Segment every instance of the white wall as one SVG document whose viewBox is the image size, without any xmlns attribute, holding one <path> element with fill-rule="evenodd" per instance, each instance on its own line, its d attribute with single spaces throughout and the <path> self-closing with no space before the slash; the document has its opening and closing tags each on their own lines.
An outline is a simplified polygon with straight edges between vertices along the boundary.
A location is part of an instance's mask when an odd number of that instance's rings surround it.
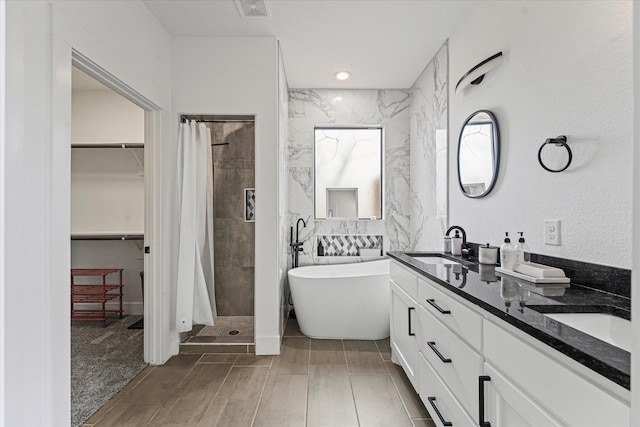
<svg viewBox="0 0 640 427">
<path fill-rule="evenodd" d="M 71 154 L 71 234 L 142 234 L 144 230 L 144 148 L 127 149 L 115 148 L 73 148 Z M 71 128 L 71 142 L 84 144 L 101 143 L 144 143 L 144 110 L 111 90 L 73 90 L 72 95 Z"/>
<path fill-rule="evenodd" d="M 72 169 L 71 182 L 71 234 L 144 234 L 144 167 L 140 166 L 132 153 L 132 149 L 110 148 L 73 148 L 71 156 Z M 143 149 L 135 149 L 136 156 L 143 160 Z"/>
<path fill-rule="evenodd" d="M 107 90 L 72 90 L 72 116 L 71 139 L 72 143 L 108 143 L 112 142 L 127 143 L 144 143 L 144 110 L 113 91 Z"/>
<path fill-rule="evenodd" d="M 7 53 L 6 46 L 7 27 L 6 22 L 6 1 L 0 1 L 0 170 L 6 170 L 6 163 L 5 150 L 7 138 L 11 136 L 7 130 L 6 125 L 6 77 L 7 73 L 6 66 Z M 0 327 L 0 414 L 6 413 L 5 405 L 6 387 L 6 381 L 2 380 L 6 377 L 6 351 L 5 328 Z M 5 238 L 0 238 L 0 318 L 4 323 L 5 315 L 5 300 L 6 278 L 5 274 L 1 273 L 5 271 Z M 6 232 L 5 219 L 5 174 L 0 172 L 0 236 L 5 236 Z M 4 418 L 0 416 L 0 426 L 5 426 Z"/>
<path fill-rule="evenodd" d="M 70 140 L 71 48 L 75 48 L 159 106 L 168 110 L 170 97 L 170 45 L 168 36 L 140 1 L 120 2 L 103 1 L 81 2 L 38 2 L 8 1 L 7 8 L 6 128 L 1 130 L 7 143 L 5 147 L 5 162 L 0 169 L 5 187 L 0 204 L 5 221 L 4 246 L 11 249 L 2 252 L 1 309 L 0 331 L 4 371 L 0 377 L 0 399 L 4 406 L 0 414 L 0 425 L 70 425 L 69 269 L 70 265 L 69 223 L 70 187 Z M 25 286 L 25 271 L 30 282 Z"/>
<path fill-rule="evenodd" d="M 484 2 L 472 20 L 464 23 L 450 38 L 450 134 L 449 179 L 450 223 L 464 226 L 470 241 L 499 244 L 506 230 L 512 235 L 523 230 L 532 252 L 627 268 L 631 268 L 632 178 L 632 98 L 631 1 L 559 2 Z M 457 139 L 461 124 L 468 115 L 479 109 L 490 109 L 497 115 L 501 133 L 502 152 L 499 178 L 493 192 L 483 199 L 466 199 L 458 189 L 456 158 Z M 537 162 L 537 149 L 548 138 L 566 134 L 574 156 L 573 163 L 567 171 L 556 174 L 544 171 Z M 486 76 L 483 82 L 456 94 L 453 89 L 460 76 L 475 64 L 498 51 L 504 51 L 504 63 Z M 561 219 L 562 246 L 546 246 L 543 242 L 543 223 L 545 219 Z"/>
<path fill-rule="evenodd" d="M 279 322 L 280 315 L 279 268 L 279 244 L 280 240 L 278 210 L 278 58 L 277 43 L 274 38 L 174 38 L 173 43 L 172 85 L 173 89 L 173 134 L 176 141 L 180 114 L 198 114 L 227 115 L 231 114 L 256 115 L 255 157 L 256 216 L 255 263 L 255 326 L 256 354 L 278 354 L 280 341 Z"/>
<path fill-rule="evenodd" d="M 632 289 L 640 289 L 640 244 L 640 197 L 640 150 L 638 146 L 640 142 L 640 90 L 637 90 L 640 86 L 640 46 L 640 6 L 633 4 L 633 54 L 634 88 L 633 93 L 634 97 L 633 108 L 634 113 L 633 120 L 634 141 L 633 160 L 634 167 L 633 194 L 633 226 Z M 631 394 L 631 426 L 640 425 L 640 374 L 640 338 L 640 316 L 634 315 L 632 319 L 633 323 L 632 336 L 637 337 L 632 341 L 633 345 L 631 353 Z M 632 313 L 640 313 L 640 292 L 634 291 L 632 295 Z"/>
</svg>

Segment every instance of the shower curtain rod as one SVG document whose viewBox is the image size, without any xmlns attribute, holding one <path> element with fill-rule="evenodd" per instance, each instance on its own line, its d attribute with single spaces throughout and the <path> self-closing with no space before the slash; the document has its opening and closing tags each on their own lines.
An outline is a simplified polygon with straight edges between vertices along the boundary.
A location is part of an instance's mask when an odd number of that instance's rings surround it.
<svg viewBox="0 0 640 427">
<path fill-rule="evenodd" d="M 196 119 L 191 119 L 183 116 L 180 120 L 182 124 L 189 120 L 192 120 L 198 123 L 254 123 L 254 120 L 236 119 L 209 119 L 211 120 L 203 119 L 200 120 Z M 227 141 L 226 143 L 212 143 L 211 146 L 221 146 L 230 145 Z"/>
<path fill-rule="evenodd" d="M 222 119 L 204 120 L 192 119 L 184 118 L 185 117 L 181 118 L 181 122 L 184 123 L 188 120 L 193 120 L 197 122 L 198 123 L 252 123 L 256 122 L 254 120 L 238 119 Z"/>
</svg>

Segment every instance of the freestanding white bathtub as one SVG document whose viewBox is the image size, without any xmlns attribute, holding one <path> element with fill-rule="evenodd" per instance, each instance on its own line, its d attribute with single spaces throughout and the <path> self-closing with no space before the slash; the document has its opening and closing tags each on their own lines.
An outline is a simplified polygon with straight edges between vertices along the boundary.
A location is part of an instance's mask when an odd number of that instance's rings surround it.
<svg viewBox="0 0 640 427">
<path fill-rule="evenodd" d="M 295 311 L 301 332 L 311 338 L 334 339 L 351 339 L 374 340 L 386 338 L 390 333 L 390 305 L 389 260 L 346 264 L 297 267 L 288 271 L 290 289 Z"/>
</svg>

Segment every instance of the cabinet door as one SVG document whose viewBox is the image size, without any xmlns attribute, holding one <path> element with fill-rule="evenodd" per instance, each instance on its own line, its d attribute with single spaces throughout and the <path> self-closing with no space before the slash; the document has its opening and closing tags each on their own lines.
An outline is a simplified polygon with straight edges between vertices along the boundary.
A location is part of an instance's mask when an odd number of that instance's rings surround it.
<svg viewBox="0 0 640 427">
<path fill-rule="evenodd" d="M 480 407 L 478 417 L 479 426 L 496 427 L 534 427 L 561 426 L 563 425 L 527 396 L 489 364 L 485 363 L 484 368 L 485 375 L 479 379 L 479 401 Z M 489 424 L 482 423 L 487 421 Z"/>
<path fill-rule="evenodd" d="M 418 389 L 417 361 L 418 359 L 418 318 L 416 310 L 417 306 L 416 301 L 407 294 L 391 280 L 392 295 L 391 316 L 392 323 L 391 328 L 391 343 L 393 360 L 403 367 L 414 388 Z"/>
<path fill-rule="evenodd" d="M 484 358 L 491 366 L 496 367 L 514 384 L 521 389 L 550 413 L 567 425 L 578 427 L 622 427 L 629 426 L 630 414 L 629 404 L 621 400 L 587 378 L 574 372 L 570 367 L 521 339 L 517 334 L 524 334 L 516 330 L 509 331 L 503 326 L 485 319 L 483 328 L 484 332 Z"/>
</svg>

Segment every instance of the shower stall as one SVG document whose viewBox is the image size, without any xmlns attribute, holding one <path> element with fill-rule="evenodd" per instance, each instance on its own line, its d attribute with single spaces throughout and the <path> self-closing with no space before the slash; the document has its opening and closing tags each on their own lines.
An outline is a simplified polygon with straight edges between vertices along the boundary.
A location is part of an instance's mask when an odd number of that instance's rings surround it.
<svg viewBox="0 0 640 427">
<path fill-rule="evenodd" d="M 213 206 L 214 290 L 217 315 L 213 326 L 194 325 L 192 331 L 182 334 L 182 351 L 196 350 L 195 346 L 225 345 L 228 352 L 253 352 L 254 338 L 254 308 L 255 212 L 255 123 L 254 116 L 183 115 L 182 120 L 193 120 L 204 123 L 211 133 L 211 144 L 213 175 Z"/>
</svg>

